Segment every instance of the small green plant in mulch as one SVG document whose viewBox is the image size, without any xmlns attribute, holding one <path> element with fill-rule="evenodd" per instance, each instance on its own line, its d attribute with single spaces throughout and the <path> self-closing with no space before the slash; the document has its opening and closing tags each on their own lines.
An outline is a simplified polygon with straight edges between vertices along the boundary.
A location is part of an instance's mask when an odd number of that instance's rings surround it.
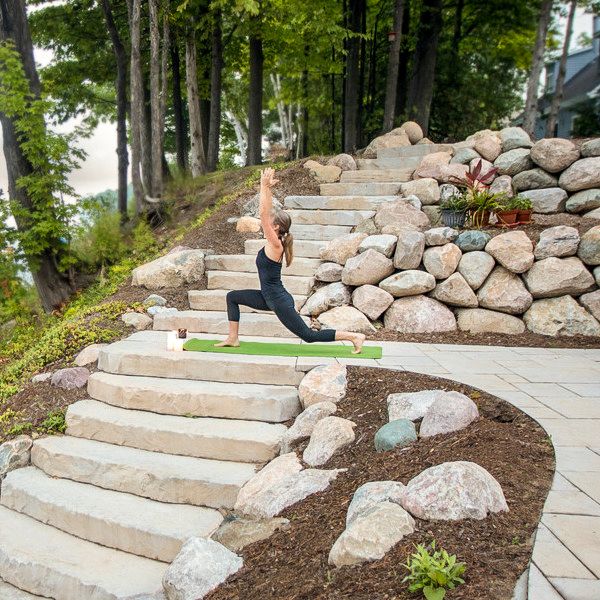
<svg viewBox="0 0 600 600">
<path fill-rule="evenodd" d="M 416 551 L 408 558 L 404 567 L 409 573 L 402 581 L 409 584 L 409 591 L 422 593 L 426 600 L 443 600 L 447 590 L 452 589 L 465 582 L 462 577 L 466 569 L 466 564 L 458 562 L 455 555 L 449 555 L 444 549 L 436 550 L 435 540 L 427 547 L 420 544 L 415 547 Z"/>
<path fill-rule="evenodd" d="M 39 429 L 44 432 L 49 434 L 60 433 L 64 433 L 66 429 L 65 412 L 61 410 L 57 410 L 55 411 L 51 411 L 41 424 L 40 423 Z"/>
</svg>

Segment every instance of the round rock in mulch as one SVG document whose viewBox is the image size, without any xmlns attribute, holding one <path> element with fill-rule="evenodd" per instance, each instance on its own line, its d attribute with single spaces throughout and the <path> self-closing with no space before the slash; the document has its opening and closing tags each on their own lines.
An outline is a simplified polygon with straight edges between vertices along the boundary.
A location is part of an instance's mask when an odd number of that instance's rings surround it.
<svg viewBox="0 0 600 600">
<path fill-rule="evenodd" d="M 414 442 L 417 438 L 416 429 L 414 423 L 407 419 L 399 419 L 387 423 L 380 428 L 375 435 L 374 441 L 376 450 L 379 452 L 387 451 L 406 446 Z"/>
<path fill-rule="evenodd" d="M 299 398 L 302 404 L 305 408 L 313 404 L 325 401 L 335 403 L 339 402 L 346 395 L 347 381 L 347 370 L 346 365 L 337 364 L 323 365 L 314 368 L 305 375 L 299 386 Z"/>
<path fill-rule="evenodd" d="M 441 434 L 449 433 L 463 429 L 479 417 L 479 413 L 476 405 L 471 399 L 464 395 L 457 392 L 446 392 L 443 398 L 438 398 L 427 410 L 423 418 L 419 431 L 419 437 L 430 437 Z"/>
<path fill-rule="evenodd" d="M 342 448 L 354 442 L 355 438 L 354 428 L 356 424 L 351 421 L 340 417 L 328 416 L 318 421 L 314 427 L 308 445 L 304 451 L 303 456 L 303 461 L 312 467 L 325 465 L 335 453 Z"/>
<path fill-rule="evenodd" d="M 74 361 L 76 365 L 80 367 L 84 367 L 93 363 L 97 362 L 101 350 L 109 344 L 91 344 L 85 348 L 75 357 Z"/>
<path fill-rule="evenodd" d="M 403 483 L 395 481 L 376 481 L 366 483 L 360 486 L 354 493 L 346 515 L 346 528 L 358 516 L 379 503 L 389 501 L 397 504 L 401 503 L 402 494 L 405 488 Z"/>
<path fill-rule="evenodd" d="M 144 300 L 143 304 L 147 306 L 167 306 L 167 300 L 163 297 L 159 295 L 155 294 L 151 294 Z"/>
<path fill-rule="evenodd" d="M 447 392 L 440 389 L 434 389 L 415 392 L 400 393 L 390 394 L 387 398 L 387 405 L 389 421 L 391 422 L 395 420 L 406 419 L 413 421 L 423 418 L 429 408 L 436 400 L 444 398 Z"/>
<path fill-rule="evenodd" d="M 296 418 L 292 426 L 286 432 L 282 440 L 282 454 L 289 452 L 292 445 L 296 442 L 310 437 L 318 421 L 335 413 L 337 409 L 336 405 L 332 402 L 324 401 L 309 406 L 301 413 Z"/>
<path fill-rule="evenodd" d="M 45 373 L 37 374 L 31 378 L 31 382 L 34 383 L 42 383 L 46 382 L 51 379 L 52 375 L 51 371 Z"/>
<path fill-rule="evenodd" d="M 234 517 L 225 520 L 219 528 L 213 535 L 212 538 L 233 552 L 238 552 L 248 545 L 268 538 L 276 531 L 287 528 L 290 523 L 288 519 L 277 517 L 269 519 L 258 519 L 239 517 Z"/>
<path fill-rule="evenodd" d="M 166 570 L 163 579 L 163 585 L 167 600 L 197 600 L 205 596 L 231 575 L 243 567 L 243 560 L 220 543 L 208 539 L 192 537 L 184 544 L 176 558 Z"/>
<path fill-rule="evenodd" d="M 405 536 L 414 532 L 414 520 L 407 511 L 397 504 L 390 502 L 381 502 L 357 516 L 336 541 L 331 550 L 328 560 L 329 564 L 339 567 L 358 564 L 383 558 L 385 554 Z"/>
<path fill-rule="evenodd" d="M 403 507 L 414 516 L 421 519 L 439 520 L 484 519 L 490 513 L 509 511 L 501 486 L 487 470 L 473 462 L 457 461 L 444 463 L 427 469 L 408 483 L 403 495 Z"/>
<path fill-rule="evenodd" d="M 127 325 L 132 327 L 138 331 L 146 330 L 151 326 L 153 321 L 152 318 L 144 314 L 139 313 L 135 312 L 124 313 L 121 317 L 121 320 Z"/>
<path fill-rule="evenodd" d="M 70 390 L 84 387 L 87 383 L 90 374 L 89 370 L 83 367 L 74 367 L 70 368 L 64 368 L 53 373 L 51 380 L 51 384 L 54 386 Z"/>
</svg>

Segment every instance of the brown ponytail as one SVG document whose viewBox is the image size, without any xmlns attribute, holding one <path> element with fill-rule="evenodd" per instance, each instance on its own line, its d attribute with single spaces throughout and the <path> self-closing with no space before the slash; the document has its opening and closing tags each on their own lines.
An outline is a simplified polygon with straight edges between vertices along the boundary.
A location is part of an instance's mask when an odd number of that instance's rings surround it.
<svg viewBox="0 0 600 600">
<path fill-rule="evenodd" d="M 286 262 L 286 266 L 290 266 L 293 260 L 293 235 L 289 232 L 292 222 L 290 214 L 283 210 L 276 210 L 273 217 L 273 223 L 278 226 L 278 230 L 279 238 L 283 246 L 284 254 Z"/>
</svg>

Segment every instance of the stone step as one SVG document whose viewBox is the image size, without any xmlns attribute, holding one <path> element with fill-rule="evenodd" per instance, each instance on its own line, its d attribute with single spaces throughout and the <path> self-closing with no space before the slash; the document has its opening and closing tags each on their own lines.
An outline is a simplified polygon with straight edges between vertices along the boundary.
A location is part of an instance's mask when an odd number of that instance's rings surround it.
<svg viewBox="0 0 600 600">
<path fill-rule="evenodd" d="M 246 254 L 240 255 L 210 255 L 205 257 L 205 264 L 207 271 L 220 271 L 249 272 L 253 273 L 257 272 L 256 262 L 255 258 Z M 282 270 L 283 275 L 312 277 L 315 271 L 322 262 L 316 259 L 310 258 L 297 257 L 289 267 L 284 264 Z"/>
<path fill-rule="evenodd" d="M 295 257 L 299 257 L 320 258 L 320 249 L 324 247 L 327 244 L 321 240 L 304 240 L 295 238 L 293 248 Z M 252 239 L 245 241 L 245 253 L 251 255 L 256 255 L 261 248 L 265 245 L 265 239 Z"/>
<path fill-rule="evenodd" d="M 226 271 L 207 271 L 207 289 L 220 289 L 229 290 L 252 289 L 260 289 L 260 282 L 257 274 L 253 273 Z M 283 275 L 282 280 L 283 284 L 289 293 L 299 295 L 308 295 L 312 288 L 315 280 L 311 277 L 290 275 Z"/>
<path fill-rule="evenodd" d="M 284 422 L 298 415 L 301 410 L 296 387 L 290 386 L 281 386 L 227 383 L 119 375 L 101 372 L 96 372 L 91 375 L 88 381 L 88 394 L 93 398 L 117 407 L 172 415 L 254 420 L 269 422 Z"/>
<path fill-rule="evenodd" d="M 298 240 L 316 240 L 327 241 L 346 235 L 351 232 L 352 226 L 330 225 L 305 225 L 299 224 L 297 225 L 292 225 L 291 230 L 290 230 L 294 237 L 294 248 L 295 248 Z"/>
<path fill-rule="evenodd" d="M 5 600 L 48 600 L 47 597 L 37 596 L 39 595 L 34 595 L 13 586 L 1 580 L 0 581 L 0 599 Z"/>
<path fill-rule="evenodd" d="M 379 205 L 385 202 L 398 200 L 397 196 L 392 195 L 390 196 L 289 196 L 285 198 L 284 205 L 286 209 L 315 210 L 333 210 L 372 211 L 376 210 Z"/>
<path fill-rule="evenodd" d="M 154 320 L 154 330 L 161 331 L 169 331 L 184 328 L 190 332 L 199 333 L 212 333 L 220 335 L 226 335 L 230 329 L 227 312 L 217 311 L 204 311 L 188 310 L 171 314 L 157 315 Z M 247 313 L 240 320 L 239 330 L 241 335 L 257 335 L 275 337 L 293 337 L 292 333 L 281 323 L 274 313 Z M 306 323 L 310 324 L 310 319 L 303 317 Z"/>
<path fill-rule="evenodd" d="M 345 183 L 340 182 L 338 183 L 328 183 L 320 185 L 320 193 L 325 196 L 332 195 L 349 195 L 353 196 L 357 195 L 378 196 L 382 196 L 397 195 L 400 190 L 400 182 L 383 183 L 381 182 Z"/>
<path fill-rule="evenodd" d="M 304 225 L 347 226 L 355 226 L 363 220 L 374 216 L 375 212 L 372 210 L 293 210 L 286 211 L 291 215 L 294 226 Z"/>
<path fill-rule="evenodd" d="M 99 545 L 76 537 L 5 507 L 0 507 L 0 577 L 9 583 L 30 593 L 60 600 L 122 600 L 134 598 L 162 598 L 162 580 L 167 564 Z"/>
<path fill-rule="evenodd" d="M 274 385 L 298 385 L 303 375 L 294 369 L 297 362 L 294 357 L 257 356 L 200 352 L 175 352 L 166 350 L 166 334 L 161 332 L 146 332 L 155 334 L 151 340 L 145 341 L 122 340 L 109 345 L 101 350 L 98 363 L 99 370 L 117 374 L 234 383 L 252 383 Z"/>
<path fill-rule="evenodd" d="M 11 471 L 2 484 L 1 505 L 29 516 L 41 522 L 83 539 L 140 556 L 171 563 L 188 537 L 210 537 L 224 519 L 218 510 L 196 506 L 164 503 L 65 479 L 50 477 L 34 466 Z"/>
<path fill-rule="evenodd" d="M 406 182 L 411 180 L 415 168 L 403 167 L 399 168 L 374 168 L 367 170 L 346 171 L 341 174 L 340 183 L 346 183 L 381 182 Z"/>
<path fill-rule="evenodd" d="M 415 170 L 420 164 L 424 157 L 424 155 L 414 156 L 392 157 L 373 159 L 362 159 L 357 162 L 358 168 L 359 170 L 374 171 L 372 170 L 393 171 L 400 170 L 402 171 Z"/>
<path fill-rule="evenodd" d="M 410 157 L 419 156 L 421 157 L 431 153 L 454 150 L 452 144 L 422 144 L 418 145 L 401 147 L 382 148 L 377 151 L 377 159 L 385 158 Z"/>
<path fill-rule="evenodd" d="M 219 508 L 233 508 L 240 489 L 256 472 L 256 464 L 213 460 L 153 452 L 70 436 L 53 436 L 35 440 L 32 450 L 32 464 L 52 477 L 58 477 L 89 484 L 110 490 L 132 494 L 162 502 Z"/>
<path fill-rule="evenodd" d="M 190 417 L 160 414 L 117 407 L 95 400 L 81 400 L 70 405 L 66 413 L 67 435 L 150 451 L 191 457 L 254 463 L 266 462 L 274 458 L 279 452 L 281 440 L 287 429 L 284 425 L 242 420 L 222 419 L 207 417 Z"/>
<path fill-rule="evenodd" d="M 227 311 L 227 306 L 226 297 L 229 290 L 192 290 L 187 293 L 191 310 L 212 311 Z M 295 295 L 293 296 L 297 310 L 300 310 L 307 300 L 307 295 Z M 241 313 L 262 313 L 271 311 L 259 311 L 249 307 L 240 306 Z"/>
</svg>

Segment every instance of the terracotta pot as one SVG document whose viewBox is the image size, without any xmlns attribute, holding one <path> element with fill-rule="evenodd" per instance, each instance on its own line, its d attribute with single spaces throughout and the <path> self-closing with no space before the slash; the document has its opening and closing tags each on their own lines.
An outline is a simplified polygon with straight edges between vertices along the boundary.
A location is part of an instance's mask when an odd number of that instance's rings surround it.
<svg viewBox="0 0 600 600">
<path fill-rule="evenodd" d="M 498 224 L 502 225 L 503 224 L 513 224 L 517 222 L 518 218 L 518 212 L 520 211 L 516 210 L 502 211 L 496 211 L 496 215 L 498 219 Z"/>
<path fill-rule="evenodd" d="M 527 224 L 531 223 L 531 219 L 532 209 L 527 209 L 529 210 L 519 210 L 518 213 L 517 217 L 517 221 L 522 224 Z"/>
</svg>

